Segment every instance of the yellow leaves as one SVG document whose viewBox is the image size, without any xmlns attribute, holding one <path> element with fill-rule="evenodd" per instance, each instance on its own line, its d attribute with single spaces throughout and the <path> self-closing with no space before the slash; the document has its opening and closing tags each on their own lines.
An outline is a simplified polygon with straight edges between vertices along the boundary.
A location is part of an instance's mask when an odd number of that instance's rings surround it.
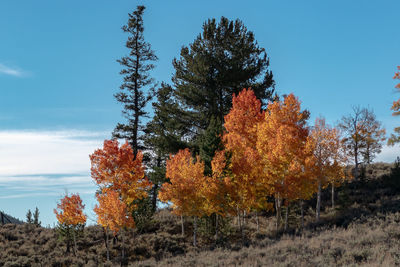
<svg viewBox="0 0 400 267">
<path fill-rule="evenodd" d="M 291 93 L 282 101 L 277 100 L 269 105 L 265 112 L 261 110 L 261 104 L 252 91 L 245 89 L 236 96 L 233 96 L 232 110 L 225 116 L 225 131 L 222 138 L 226 150 L 216 152 L 211 164 L 212 170 L 212 176 L 204 176 L 204 165 L 198 157 L 194 161 L 188 149 L 182 150 L 168 160 L 166 176 L 170 179 L 170 183 L 164 183 L 158 197 L 164 202 L 172 202 L 175 214 L 193 216 L 208 215 L 214 213 L 222 215 L 233 214 L 238 211 L 257 209 L 273 209 L 272 204 L 267 201 L 270 196 L 278 196 L 289 202 L 299 199 L 309 199 L 316 191 L 316 181 L 321 177 L 327 177 L 327 181 L 331 182 L 331 177 L 343 177 L 341 164 L 344 160 L 340 152 L 341 146 L 338 131 L 327 127 L 323 119 L 318 119 L 311 135 L 306 124 L 309 115 L 308 111 L 302 111 L 300 101 Z"/>
<path fill-rule="evenodd" d="M 98 217 L 97 222 L 100 225 L 111 230 L 115 236 L 121 228 L 134 228 L 135 224 L 132 218 L 129 213 L 127 205 L 121 200 L 119 195 L 116 191 L 110 190 L 104 190 L 101 194 L 97 194 L 96 198 L 100 204 L 95 206 L 94 210 Z"/>
<path fill-rule="evenodd" d="M 176 155 L 170 157 L 170 158 L 166 163 L 166 177 L 171 181 L 168 183 L 164 183 L 159 193 L 160 200 L 164 202 L 172 202 L 174 212 L 179 215 L 194 216 L 202 216 L 203 213 L 202 206 L 204 199 L 202 195 L 202 187 L 205 181 L 204 174 L 204 163 L 197 156 L 195 161 L 192 158 L 189 149 L 184 150 L 180 150 Z"/>
<path fill-rule="evenodd" d="M 75 226 L 81 224 L 85 224 L 87 216 L 83 212 L 84 206 L 80 197 L 79 194 L 73 194 L 70 196 L 66 195 L 57 206 L 57 209 L 54 209 L 54 213 L 56 214 L 57 219 L 60 224 L 71 225 Z"/>
<path fill-rule="evenodd" d="M 265 187 L 269 192 L 274 194 L 278 193 L 282 196 L 289 200 L 293 200 L 299 198 L 301 194 L 300 186 L 303 179 L 307 178 L 304 174 L 305 156 L 304 158 L 306 138 L 308 134 L 308 130 L 305 125 L 308 114 L 301 110 L 300 103 L 294 95 L 290 94 L 282 101 L 276 101 L 268 105 L 267 111 L 264 120 L 258 125 L 257 132 L 257 142 L 256 146 L 261 159 L 263 183 Z"/>
</svg>

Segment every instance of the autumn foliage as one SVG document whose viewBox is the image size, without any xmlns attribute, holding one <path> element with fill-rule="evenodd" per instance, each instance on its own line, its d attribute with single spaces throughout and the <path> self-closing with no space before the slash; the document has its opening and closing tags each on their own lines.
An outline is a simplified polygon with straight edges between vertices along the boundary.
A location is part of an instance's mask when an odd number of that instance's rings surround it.
<svg viewBox="0 0 400 267">
<path fill-rule="evenodd" d="M 225 118 L 223 137 L 224 150 L 216 152 L 211 164 L 212 172 L 210 176 L 204 176 L 204 163 L 200 161 L 199 157 L 193 158 L 189 149 L 182 150 L 168 160 L 166 165 L 167 171 L 166 175 L 171 181 L 163 185 L 159 195 L 160 199 L 165 202 L 171 202 L 175 213 L 179 215 L 192 216 L 208 216 L 214 213 L 224 216 L 229 215 L 243 215 L 247 211 L 271 209 L 274 205 L 269 202 L 271 198 L 275 199 L 275 206 L 279 223 L 281 204 L 288 206 L 291 202 L 309 199 L 322 188 L 329 184 L 336 185 L 343 181 L 343 164 L 345 160 L 342 153 L 340 139 L 338 131 L 328 127 L 323 119 L 318 119 L 315 126 L 311 132 L 307 125 L 308 111 L 302 110 L 300 101 L 292 94 L 285 97 L 282 101 L 278 100 L 269 104 L 266 110 L 262 110 L 261 103 L 256 97 L 251 89 L 246 89 L 232 97 L 232 108 Z"/>
<path fill-rule="evenodd" d="M 400 143 L 400 127 L 396 127 L 394 130 L 395 133 L 391 135 L 391 136 L 388 141 L 389 146 L 390 145 L 393 145 L 397 143 Z M 400 116 L 400 99 L 393 101 L 393 103 L 391 109 L 393 111 L 392 115 L 395 116 Z M 398 70 L 395 74 L 393 78 L 393 79 L 397 79 L 400 80 L 400 66 L 397 66 Z M 400 83 L 398 83 L 395 87 L 400 91 Z"/>
<path fill-rule="evenodd" d="M 245 89 L 236 96 L 233 96 L 232 103 L 232 107 L 230 111 L 225 117 L 225 131 L 223 138 L 225 149 L 231 155 L 229 167 L 232 174 L 230 178 L 230 182 L 232 189 L 231 199 L 233 203 L 231 204 L 241 210 L 248 210 L 256 206 L 259 174 L 258 169 L 259 155 L 256 149 L 257 135 L 257 126 L 264 118 L 264 113 L 261 109 L 261 103 L 256 97 L 254 93 L 251 89 Z"/>
<path fill-rule="evenodd" d="M 54 209 L 54 212 L 59 223 L 67 225 L 74 225 L 85 224 L 87 217 L 83 212 L 84 206 L 80 197 L 79 194 L 73 194 L 70 196 L 66 195 L 57 206 L 57 209 Z"/>
<path fill-rule="evenodd" d="M 178 215 L 191 216 L 202 216 L 205 212 L 202 205 L 204 201 L 204 198 L 202 194 L 202 188 L 205 182 L 204 171 L 204 164 L 200 159 L 200 157 L 192 158 L 189 149 L 180 150 L 176 155 L 170 157 L 170 158 L 166 163 L 166 177 L 169 179 L 169 183 L 164 183 L 160 192 L 159 195 L 160 200 L 164 202 L 171 202 L 172 204 L 173 212 Z"/>
<path fill-rule="evenodd" d="M 142 163 L 143 155 L 140 150 L 135 158 L 131 147 L 128 142 L 119 146 L 118 140 L 105 140 L 104 143 L 103 149 L 98 149 L 90 156 L 91 164 L 91 176 L 100 187 L 101 190 L 106 189 L 118 192 L 121 198 L 128 206 L 132 210 L 137 208 L 133 201 L 147 197 L 147 190 L 151 188 L 151 184 L 145 176 L 143 163 Z"/>
<path fill-rule="evenodd" d="M 120 199 L 119 195 L 116 191 L 110 190 L 106 190 L 106 192 L 102 194 L 99 194 L 96 196 L 99 203 L 100 204 L 95 206 L 94 210 L 98 218 L 97 223 L 107 229 L 110 229 L 115 236 L 122 228 L 134 228 L 135 224 L 132 217 L 130 216 L 127 205 Z"/>
</svg>

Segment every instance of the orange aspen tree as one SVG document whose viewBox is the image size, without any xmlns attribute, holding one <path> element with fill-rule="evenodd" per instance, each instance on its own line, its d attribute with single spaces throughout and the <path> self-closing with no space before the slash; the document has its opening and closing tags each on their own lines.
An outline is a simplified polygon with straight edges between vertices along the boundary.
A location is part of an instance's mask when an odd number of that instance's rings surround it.
<svg viewBox="0 0 400 267">
<path fill-rule="evenodd" d="M 230 163 L 228 167 L 232 174 L 230 178 L 233 191 L 231 197 L 234 206 L 236 206 L 238 215 L 238 221 L 241 229 L 240 215 L 247 211 L 257 206 L 257 193 L 259 189 L 259 175 L 257 167 L 259 159 L 259 155 L 256 148 L 257 138 L 257 124 L 261 122 L 264 118 L 264 113 L 261 109 L 261 102 L 256 97 L 254 93 L 251 89 L 244 89 L 236 96 L 234 95 L 232 99 L 232 107 L 230 111 L 225 117 L 223 140 L 225 146 L 225 150 L 231 154 Z"/>
<path fill-rule="evenodd" d="M 114 190 L 118 192 L 123 200 L 131 211 L 136 209 L 135 201 L 147 197 L 147 192 L 151 187 L 151 182 L 146 178 L 144 173 L 145 169 L 142 163 L 143 155 L 139 150 L 135 159 L 133 151 L 128 142 L 120 146 L 117 140 L 105 140 L 104 142 L 103 149 L 97 149 L 94 153 L 90 155 L 91 165 L 91 176 L 100 187 L 100 189 Z"/>
<path fill-rule="evenodd" d="M 310 163 L 310 167 L 313 171 L 309 174 L 315 179 L 317 192 L 316 219 L 318 222 L 320 218 L 321 200 L 321 190 L 331 184 L 333 187 L 344 178 L 344 170 L 342 165 L 341 142 L 339 135 L 339 131 L 335 128 L 332 128 L 326 124 L 324 118 L 317 118 L 314 126 L 307 140 L 307 147 L 312 153 L 309 163 Z"/>
<path fill-rule="evenodd" d="M 193 243 L 195 247 L 196 245 L 197 218 L 203 216 L 206 212 L 204 208 L 205 199 L 203 195 L 203 190 L 202 188 L 205 183 L 204 170 L 204 162 L 201 161 L 198 155 L 194 161 L 188 148 L 183 150 L 179 150 L 177 154 L 169 157 L 171 158 L 166 161 L 166 176 L 169 180 L 169 183 L 164 183 L 159 193 L 159 198 L 163 203 L 171 202 L 174 213 L 181 216 L 192 216 L 194 219 L 194 230 Z"/>
<path fill-rule="evenodd" d="M 87 216 L 83 212 L 85 205 L 83 205 L 79 194 L 73 194 L 70 196 L 66 195 L 61 200 L 59 204 L 57 204 L 57 209 L 53 209 L 59 224 L 58 229 L 60 235 L 65 237 L 67 242 L 67 253 L 70 249 L 71 235 L 73 239 L 74 245 L 74 255 L 76 255 L 76 237 L 77 233 L 82 231 L 86 222 Z"/>
<path fill-rule="evenodd" d="M 109 253 L 108 234 L 108 230 L 111 230 L 112 234 L 115 236 L 121 231 L 125 230 L 129 228 L 134 228 L 135 224 L 133 219 L 130 214 L 128 207 L 120 198 L 119 193 L 113 190 L 105 189 L 101 194 L 97 194 L 96 197 L 99 203 L 99 204 L 95 206 L 94 210 L 98 217 L 97 222 L 100 225 L 105 229 L 106 240 L 105 240 L 107 252 L 107 260 L 110 260 Z M 124 257 L 124 234 L 121 235 L 122 239 L 122 260 Z"/>
<path fill-rule="evenodd" d="M 257 142 L 256 146 L 261 159 L 260 164 L 261 168 L 260 173 L 265 190 L 265 195 L 274 195 L 277 216 L 276 227 L 279 228 L 281 217 L 281 208 L 282 200 L 285 200 L 285 205 L 289 205 L 289 202 L 301 198 L 298 187 L 302 179 L 306 177 L 304 174 L 304 157 L 305 145 L 308 134 L 308 129 L 305 125 L 309 115 L 308 111 L 301 111 L 300 102 L 293 94 L 289 94 L 283 101 L 277 101 L 269 104 L 264 119 L 257 127 Z"/>
<path fill-rule="evenodd" d="M 393 146 L 394 144 L 399 143 L 400 143 L 400 127 L 396 127 L 394 130 L 395 134 L 391 134 L 391 136 L 388 141 L 388 144 Z M 396 100 L 398 101 L 393 101 L 393 103 L 391 109 L 393 111 L 392 115 L 395 116 L 399 116 L 400 114 L 400 99 Z M 399 71 L 395 73 L 393 79 L 399 79 L 400 81 L 400 66 L 397 67 Z M 399 83 L 395 86 L 400 93 L 400 83 Z"/>
<path fill-rule="evenodd" d="M 218 220 L 219 216 L 224 217 L 229 214 L 235 214 L 236 211 L 231 204 L 231 197 L 234 192 L 234 188 L 232 184 L 231 175 L 230 171 L 227 167 L 227 160 L 225 154 L 226 153 L 223 149 L 222 151 L 216 151 L 216 152 L 211 162 L 212 172 L 212 176 L 206 176 L 202 188 L 203 192 L 202 193 L 205 199 L 204 201 L 203 208 L 207 216 L 215 214 L 215 235 L 216 241 L 218 238 Z"/>
</svg>

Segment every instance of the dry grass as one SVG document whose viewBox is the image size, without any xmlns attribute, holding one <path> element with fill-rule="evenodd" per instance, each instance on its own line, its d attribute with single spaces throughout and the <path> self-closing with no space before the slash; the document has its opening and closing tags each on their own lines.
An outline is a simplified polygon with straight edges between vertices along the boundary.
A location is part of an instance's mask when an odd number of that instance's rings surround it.
<svg viewBox="0 0 400 267">
<path fill-rule="evenodd" d="M 293 205 L 290 210 L 290 226 L 287 233 L 275 232 L 275 220 L 271 213 L 259 214 L 260 232 L 256 231 L 256 217 L 252 214 L 246 218 L 245 238 L 243 240 L 234 218 L 227 219 L 218 241 L 204 230 L 199 229 L 199 245 L 196 249 L 192 245 L 192 225 L 190 219 L 185 220 L 185 236 L 181 236 L 180 219 L 165 209 L 158 212 L 151 223 L 144 228 L 140 234 L 133 231 L 128 233 L 126 247 L 128 260 L 126 264 L 130 266 L 294 266 L 389 266 L 400 265 L 400 177 L 390 177 L 391 165 L 380 163 L 366 169 L 366 179 L 360 182 L 350 182 L 337 190 L 337 209 L 330 208 L 330 190 L 323 191 L 322 202 L 324 209 L 319 223 L 314 222 L 315 199 L 306 202 L 306 228 L 301 232 L 298 206 Z M 59 240 L 54 229 L 36 228 L 29 225 L 14 225 L 10 224 L 0 227 L 0 266 L 113 266 L 120 265 L 121 242 L 116 240 L 111 249 L 111 262 L 106 262 L 106 252 L 101 227 L 92 226 L 85 229 L 83 238 L 78 241 L 78 255 L 66 254 L 66 245 Z"/>
</svg>

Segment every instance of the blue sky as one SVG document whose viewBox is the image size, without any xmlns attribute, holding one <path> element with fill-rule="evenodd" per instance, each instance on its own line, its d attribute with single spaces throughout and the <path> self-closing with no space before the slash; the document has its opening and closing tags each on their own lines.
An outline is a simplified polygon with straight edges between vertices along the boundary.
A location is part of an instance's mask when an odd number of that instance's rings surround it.
<svg viewBox="0 0 400 267">
<path fill-rule="evenodd" d="M 323 115 L 333 125 L 355 105 L 371 106 L 389 133 L 399 124 L 399 118 L 391 117 L 390 104 L 400 96 L 395 93 L 392 77 L 400 60 L 400 37 L 398 33 L 400 1 L 366 1 L 362 0 L 344 1 L 163 1 L 95 1 L 5 0 L 0 3 L 0 209 L 24 220 L 27 209 L 39 207 L 44 225 L 52 225 L 56 220 L 52 212 L 58 199 L 66 192 L 80 192 L 87 206 L 87 212 L 93 220 L 94 192 L 96 187 L 90 179 L 88 154 L 92 153 L 110 133 L 117 122 L 121 121 L 121 106 L 112 98 L 121 83 L 120 66 L 115 60 L 127 54 L 124 44 L 127 37 L 120 29 L 127 20 L 127 15 L 139 4 L 145 4 L 145 37 L 160 58 L 152 75 L 156 80 L 170 82 L 173 71 L 171 61 L 179 55 L 181 46 L 188 45 L 201 31 L 201 25 L 209 18 L 227 17 L 231 19 L 240 18 L 249 30 L 253 31 L 260 46 L 265 48 L 270 58 L 270 68 L 274 74 L 279 94 L 294 92 L 311 112 L 311 122 L 318 116 Z M 400 149 L 385 148 L 378 160 L 392 162 Z"/>
</svg>

